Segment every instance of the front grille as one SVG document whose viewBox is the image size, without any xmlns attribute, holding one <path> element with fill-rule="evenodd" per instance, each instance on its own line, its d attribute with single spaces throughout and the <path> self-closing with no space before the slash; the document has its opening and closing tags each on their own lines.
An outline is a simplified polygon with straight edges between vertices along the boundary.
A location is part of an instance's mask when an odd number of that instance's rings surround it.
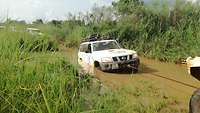
<svg viewBox="0 0 200 113">
<path fill-rule="evenodd" d="M 127 61 L 128 59 L 127 60 L 128 56 L 121 56 L 119 57 L 120 61 Z"/>
<path fill-rule="evenodd" d="M 129 55 L 125 56 L 113 57 L 112 58 L 114 62 L 122 61 L 126 61 L 131 60 L 133 59 L 133 55 Z"/>
</svg>

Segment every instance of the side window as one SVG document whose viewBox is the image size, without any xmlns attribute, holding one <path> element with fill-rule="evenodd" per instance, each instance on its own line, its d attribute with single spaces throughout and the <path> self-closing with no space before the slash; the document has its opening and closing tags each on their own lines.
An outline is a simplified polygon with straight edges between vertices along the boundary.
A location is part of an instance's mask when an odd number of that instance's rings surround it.
<svg viewBox="0 0 200 113">
<path fill-rule="evenodd" d="M 91 53 L 92 52 L 91 48 L 91 44 L 84 44 L 80 46 L 80 52 Z"/>
<path fill-rule="evenodd" d="M 86 52 L 87 50 L 88 45 L 86 44 L 84 44 L 80 46 L 80 52 Z"/>
</svg>

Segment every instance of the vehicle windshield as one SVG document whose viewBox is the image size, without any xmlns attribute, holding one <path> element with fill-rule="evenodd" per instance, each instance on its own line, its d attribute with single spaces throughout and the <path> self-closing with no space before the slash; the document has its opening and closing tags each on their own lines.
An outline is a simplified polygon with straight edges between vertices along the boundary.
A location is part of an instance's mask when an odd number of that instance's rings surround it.
<svg viewBox="0 0 200 113">
<path fill-rule="evenodd" d="M 116 49 L 120 49 L 120 48 L 116 42 L 114 41 L 107 41 L 105 42 L 101 42 L 93 43 L 93 51 L 99 51 L 103 50 Z"/>
</svg>

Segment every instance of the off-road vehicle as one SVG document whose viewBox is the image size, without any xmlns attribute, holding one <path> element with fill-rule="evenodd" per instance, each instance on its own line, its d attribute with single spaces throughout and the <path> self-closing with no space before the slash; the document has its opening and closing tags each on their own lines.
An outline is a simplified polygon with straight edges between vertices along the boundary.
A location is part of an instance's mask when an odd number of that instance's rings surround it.
<svg viewBox="0 0 200 113">
<path fill-rule="evenodd" d="M 40 36 L 44 34 L 38 29 L 36 28 L 26 28 L 26 31 L 30 33 L 32 35 L 40 35 Z"/>
<path fill-rule="evenodd" d="M 116 40 L 100 40 L 90 39 L 92 40 L 82 43 L 81 43 L 78 54 L 78 61 L 79 63 L 82 67 L 87 69 L 90 70 L 89 68 L 91 68 L 95 67 L 103 71 L 117 70 L 121 69 L 125 69 L 129 68 L 133 70 L 133 72 L 138 72 L 138 67 L 140 63 L 140 61 L 137 53 L 136 52 L 136 51 L 124 49 L 120 47 L 120 46 Z"/>
</svg>

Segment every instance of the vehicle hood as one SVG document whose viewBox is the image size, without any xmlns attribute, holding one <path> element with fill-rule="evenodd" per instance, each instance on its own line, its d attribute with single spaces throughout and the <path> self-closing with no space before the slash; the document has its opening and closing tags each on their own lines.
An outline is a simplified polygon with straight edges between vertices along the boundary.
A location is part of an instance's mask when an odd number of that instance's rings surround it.
<svg viewBox="0 0 200 113">
<path fill-rule="evenodd" d="M 189 58 L 185 61 L 187 62 L 189 67 L 200 67 L 200 57 L 196 57 L 194 58 Z"/>
<path fill-rule="evenodd" d="M 92 52 L 95 54 L 92 54 L 98 57 L 112 57 L 123 56 L 127 55 L 136 54 L 136 51 L 125 49 L 112 49 L 108 50 L 105 50 Z"/>
</svg>

